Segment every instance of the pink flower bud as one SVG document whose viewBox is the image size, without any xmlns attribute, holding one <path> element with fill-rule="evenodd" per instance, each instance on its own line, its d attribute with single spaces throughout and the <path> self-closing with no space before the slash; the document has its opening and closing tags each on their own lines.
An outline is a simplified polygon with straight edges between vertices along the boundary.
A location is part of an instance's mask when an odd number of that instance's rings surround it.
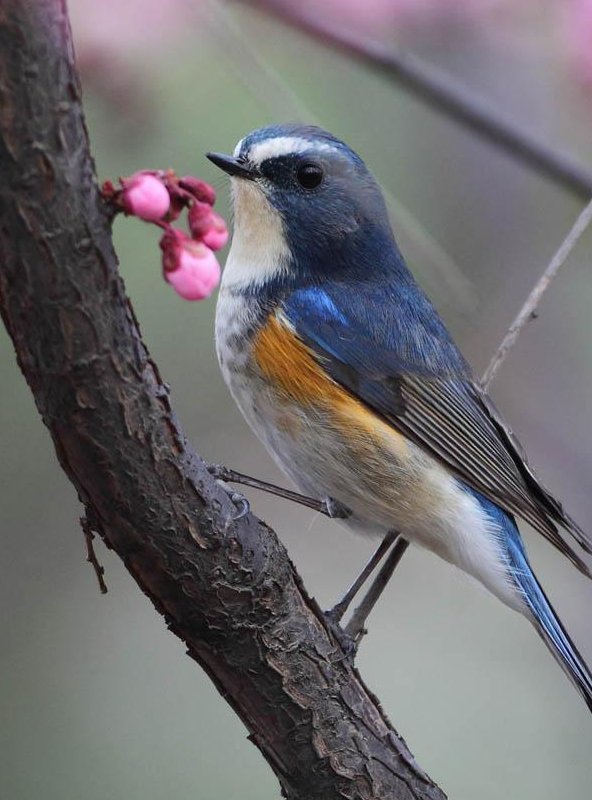
<svg viewBox="0 0 592 800">
<path fill-rule="evenodd" d="M 211 227 L 210 220 L 210 215 L 213 213 L 210 205 L 204 202 L 198 201 L 194 201 L 189 209 L 187 217 L 191 234 L 194 239 L 200 239 L 207 230 Z"/>
<path fill-rule="evenodd" d="M 163 237 L 160 244 L 163 251 L 163 261 L 164 277 L 173 287 L 180 296 L 188 300 L 200 300 L 209 296 L 220 280 L 220 268 L 216 258 L 211 249 L 201 242 L 192 241 L 181 231 L 170 229 Z"/>
<path fill-rule="evenodd" d="M 217 212 L 213 211 L 207 203 L 195 201 L 189 210 L 188 215 L 188 221 L 191 232 L 193 238 L 203 242 L 213 250 L 218 250 L 225 245 L 228 239 L 228 230 L 224 219 Z"/>
<path fill-rule="evenodd" d="M 204 202 L 212 206 L 215 202 L 216 196 L 215 191 L 211 185 L 193 176 L 185 176 L 179 179 L 179 186 L 191 194 L 199 201 Z"/>
<path fill-rule="evenodd" d="M 228 230 L 225 222 L 221 216 L 215 213 L 213 214 L 217 218 L 211 222 L 213 222 L 212 227 L 203 234 L 201 238 L 201 241 L 214 251 L 216 251 L 224 247 L 228 240 Z"/>
<path fill-rule="evenodd" d="M 162 264 L 166 279 L 166 273 L 176 270 L 178 267 L 180 248 L 186 243 L 190 241 L 188 235 L 181 230 L 169 226 L 166 230 L 161 239 L 159 244 L 162 251 Z"/>
<path fill-rule="evenodd" d="M 130 177 L 122 180 L 123 189 L 120 202 L 125 213 L 134 215 L 148 222 L 154 222 L 162 219 L 169 210 L 170 202 L 169 193 L 159 178 L 149 172 L 142 171 L 136 173 Z"/>
</svg>

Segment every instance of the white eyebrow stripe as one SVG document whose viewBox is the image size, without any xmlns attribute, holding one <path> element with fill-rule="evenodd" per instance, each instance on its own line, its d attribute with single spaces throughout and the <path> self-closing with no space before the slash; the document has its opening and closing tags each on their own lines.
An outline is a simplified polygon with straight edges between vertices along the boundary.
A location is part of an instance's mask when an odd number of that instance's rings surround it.
<svg viewBox="0 0 592 800">
<path fill-rule="evenodd" d="M 337 148 L 327 143 L 309 140 L 298 137 L 289 137 L 283 136 L 266 140 L 251 147 L 248 157 L 250 162 L 258 165 L 267 159 L 279 157 L 283 155 L 299 154 L 309 150 L 320 151 L 335 151 Z"/>
<path fill-rule="evenodd" d="M 240 155 L 241 148 L 244 141 L 244 136 L 237 144 L 233 152 L 233 157 L 236 158 Z"/>
</svg>

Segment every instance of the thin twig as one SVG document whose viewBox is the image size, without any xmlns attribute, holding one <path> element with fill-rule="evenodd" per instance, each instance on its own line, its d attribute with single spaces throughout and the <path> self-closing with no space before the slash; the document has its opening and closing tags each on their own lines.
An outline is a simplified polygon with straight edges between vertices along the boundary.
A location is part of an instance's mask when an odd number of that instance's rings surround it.
<svg viewBox="0 0 592 800">
<path fill-rule="evenodd" d="M 508 354 L 515 344 L 522 330 L 528 321 L 532 319 L 545 291 L 555 277 L 571 251 L 592 220 L 592 202 L 591 200 L 578 217 L 572 228 L 530 293 L 521 309 L 509 328 L 503 340 L 494 354 L 481 380 L 483 388 L 486 392 Z"/>
<path fill-rule="evenodd" d="M 98 582 L 101 594 L 106 594 L 108 589 L 103 577 L 105 572 L 104 568 L 99 562 L 95 553 L 93 544 L 94 536 L 87 517 L 85 516 L 80 518 L 80 522 L 85 538 L 87 549 L 87 561 L 93 566 Z"/>
<path fill-rule="evenodd" d="M 301 8 L 299 3 L 288 3 L 276 0 L 240 0 L 245 4 L 259 9 L 377 70 L 399 83 L 442 113 L 480 136 L 581 198 L 588 200 L 592 193 L 592 171 L 572 157 L 551 147 L 507 118 L 464 85 L 438 68 L 402 50 L 392 43 L 385 43 L 362 36 L 353 30 L 339 27 Z"/>
</svg>

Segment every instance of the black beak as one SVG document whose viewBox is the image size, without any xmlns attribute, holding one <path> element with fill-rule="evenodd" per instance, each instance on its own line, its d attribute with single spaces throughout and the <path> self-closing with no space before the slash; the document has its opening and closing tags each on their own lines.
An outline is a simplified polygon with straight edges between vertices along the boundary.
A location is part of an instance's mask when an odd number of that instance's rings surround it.
<svg viewBox="0 0 592 800">
<path fill-rule="evenodd" d="M 254 168 L 232 156 L 226 155 L 221 153 L 209 152 L 205 154 L 209 160 L 230 176 L 253 180 L 261 174 Z"/>
</svg>

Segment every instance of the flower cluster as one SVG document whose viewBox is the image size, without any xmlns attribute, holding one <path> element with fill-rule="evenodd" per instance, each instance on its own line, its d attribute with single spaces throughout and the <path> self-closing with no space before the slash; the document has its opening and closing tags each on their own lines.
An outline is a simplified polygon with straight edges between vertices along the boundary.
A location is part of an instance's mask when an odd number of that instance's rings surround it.
<svg viewBox="0 0 592 800">
<path fill-rule="evenodd" d="M 217 285 L 220 277 L 220 268 L 214 252 L 224 246 L 229 238 L 225 221 L 213 208 L 215 197 L 214 189 L 207 183 L 193 176 L 178 177 L 173 171 L 144 171 L 135 173 L 129 177 L 120 179 L 120 189 L 108 181 L 102 186 L 102 194 L 118 212 L 134 216 L 160 227 L 164 230 L 160 243 L 164 278 L 181 297 L 190 300 L 200 300 L 209 296 Z M 178 219 L 185 208 L 190 234 L 170 224 Z"/>
</svg>

